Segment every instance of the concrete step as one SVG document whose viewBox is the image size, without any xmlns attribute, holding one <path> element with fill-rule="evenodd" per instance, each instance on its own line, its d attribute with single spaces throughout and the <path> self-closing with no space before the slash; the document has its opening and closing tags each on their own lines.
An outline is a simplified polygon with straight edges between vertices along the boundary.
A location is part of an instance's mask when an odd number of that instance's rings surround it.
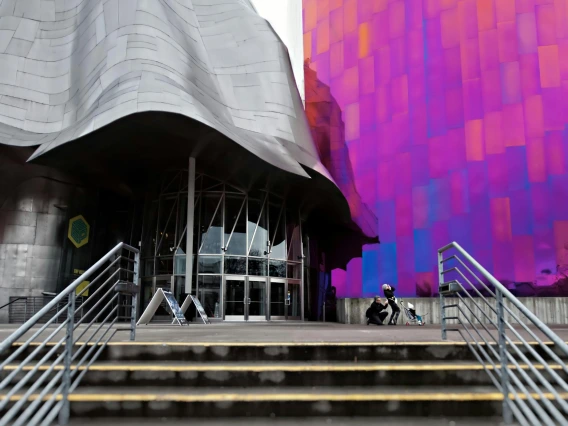
<svg viewBox="0 0 568 426">
<path fill-rule="evenodd" d="M 419 419 L 407 417 L 401 418 L 387 416 L 377 417 L 339 417 L 305 418 L 279 418 L 273 417 L 269 419 L 265 418 L 249 417 L 245 419 L 229 418 L 212 419 L 208 418 L 190 418 L 191 423 L 203 426 L 265 426 L 269 424 L 273 426 L 368 426 L 372 424 L 377 424 L 393 426 L 416 426 L 419 422 L 420 426 L 503 426 L 502 418 L 497 417 L 475 418 L 458 417 L 454 418 L 434 417 Z M 122 418 L 88 419 L 82 419 L 70 422 L 68 426 L 155 426 L 163 424 L 170 426 L 188 426 L 188 419 L 179 419 L 165 417 L 157 419 L 133 418 L 128 419 Z"/>
<path fill-rule="evenodd" d="M 166 362 L 98 362 L 91 366 L 81 381 L 81 386 L 153 386 L 157 388 L 170 386 L 203 387 L 265 387 L 276 386 L 301 387 L 320 386 L 324 387 L 343 386 L 405 386 L 492 386 L 490 378 L 481 365 L 475 362 L 413 362 L 403 361 L 378 363 L 366 362 L 351 363 L 345 362 L 290 362 L 256 363 L 244 362 L 222 363 L 218 362 L 198 363 Z M 563 379 L 568 380 L 568 374 L 557 364 L 551 366 Z M 2 379 L 16 369 L 17 365 L 8 365 L 0 375 Z M 541 364 L 534 367 L 548 379 L 553 379 Z M 29 364 L 14 380 L 18 380 L 35 367 Z M 39 377 L 49 366 L 42 366 L 34 376 Z M 525 364 L 521 367 L 528 372 L 531 377 L 536 377 Z M 57 366 L 56 371 L 62 370 L 63 366 Z"/>
<path fill-rule="evenodd" d="M 329 388 L 317 387 L 305 388 L 281 387 L 246 389 L 195 388 L 178 386 L 158 389 L 151 387 L 126 387 L 122 388 L 90 387 L 79 389 L 70 396 L 73 417 L 88 418 L 113 417 L 182 418 L 207 417 L 211 418 L 246 417 L 303 417 L 340 416 L 344 417 L 367 416 L 458 417 L 467 413 L 468 417 L 493 417 L 501 415 L 502 394 L 489 387 L 455 387 L 445 386 L 442 390 L 429 387 L 353 387 Z"/>
<path fill-rule="evenodd" d="M 311 361 L 315 362 L 338 361 L 348 361 L 355 362 L 366 361 L 377 362 L 398 360 L 399 361 L 475 361 L 475 357 L 464 342 L 365 342 L 357 343 L 345 342 L 281 343 L 204 343 L 122 342 L 111 342 L 100 356 L 99 361 L 148 361 L 223 362 L 254 360 L 259 362 L 288 361 Z M 531 347 L 546 360 L 551 359 L 540 345 L 532 344 Z M 22 360 L 36 349 L 37 345 L 31 345 L 24 350 L 17 359 Z M 37 352 L 35 360 L 45 355 L 54 346 L 50 344 Z M 559 356 L 565 356 L 551 343 L 546 345 Z M 525 355 L 529 350 L 523 346 L 517 346 Z M 56 350 L 51 358 L 55 358 L 62 348 Z M 11 350 L 15 350 L 20 346 L 16 343 Z"/>
</svg>

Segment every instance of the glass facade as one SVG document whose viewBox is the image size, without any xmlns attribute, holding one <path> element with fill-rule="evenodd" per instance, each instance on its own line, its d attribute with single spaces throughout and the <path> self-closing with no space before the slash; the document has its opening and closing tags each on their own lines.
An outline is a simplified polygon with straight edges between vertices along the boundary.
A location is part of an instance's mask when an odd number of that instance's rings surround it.
<svg viewBox="0 0 568 426">
<path fill-rule="evenodd" d="M 193 251 L 194 259 L 192 291 L 199 299 L 209 317 L 215 319 L 240 320 L 302 319 L 303 294 L 302 277 L 303 268 L 301 223 L 298 209 L 289 208 L 284 197 L 269 191 L 260 189 L 245 191 L 225 182 L 221 182 L 205 175 L 197 175 L 195 185 L 194 231 Z M 187 170 L 169 173 L 163 180 L 159 195 L 153 200 L 147 201 L 146 216 L 149 226 L 143 246 L 144 266 L 143 277 L 171 277 L 172 289 L 179 299 L 184 297 L 186 265 L 187 191 Z M 142 304 L 150 302 L 145 297 Z"/>
</svg>

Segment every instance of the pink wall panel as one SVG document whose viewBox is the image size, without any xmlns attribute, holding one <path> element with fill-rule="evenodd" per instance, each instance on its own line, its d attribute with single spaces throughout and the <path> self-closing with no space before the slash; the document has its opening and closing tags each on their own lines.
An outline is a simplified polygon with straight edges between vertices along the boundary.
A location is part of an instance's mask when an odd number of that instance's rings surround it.
<svg viewBox="0 0 568 426">
<path fill-rule="evenodd" d="M 387 281 L 398 287 L 402 295 L 432 295 L 437 292 L 436 249 L 455 239 L 488 269 L 518 294 L 568 295 L 568 284 L 559 278 L 568 268 L 568 59 L 568 1 L 556 0 L 304 0 L 304 32 L 306 67 L 312 71 L 306 85 L 325 85 L 339 114 L 341 132 L 335 132 L 328 142 L 353 170 L 343 177 L 341 170 L 330 170 L 342 183 L 353 179 L 354 189 L 344 192 L 353 201 L 357 190 L 367 209 L 377 216 L 380 245 L 366 247 L 362 259 L 351 261 L 346 274 L 334 270 L 333 279 L 339 295 L 370 296 L 378 293 L 380 284 Z M 351 202 L 355 221 L 361 223 L 365 210 L 360 203 Z M 311 123 L 320 121 L 315 112 L 308 114 Z M 308 93 L 306 101 L 307 111 L 312 101 Z"/>
</svg>

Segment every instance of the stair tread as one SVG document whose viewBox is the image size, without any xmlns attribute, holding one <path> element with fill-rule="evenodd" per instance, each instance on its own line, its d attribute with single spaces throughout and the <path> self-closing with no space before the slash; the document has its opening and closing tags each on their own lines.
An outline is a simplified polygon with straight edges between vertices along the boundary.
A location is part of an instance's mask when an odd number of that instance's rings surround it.
<svg viewBox="0 0 568 426">
<path fill-rule="evenodd" d="M 70 396 L 70 400 L 78 402 L 101 401 L 107 402 L 152 401 L 200 402 L 215 401 L 309 401 L 327 400 L 348 401 L 368 401 L 372 400 L 383 401 L 476 401 L 497 401 L 502 400 L 502 395 L 496 388 L 489 386 L 431 386 L 415 386 L 410 388 L 406 386 L 390 386 L 364 387 L 354 386 L 332 387 L 276 387 L 254 388 L 233 388 L 205 387 L 201 388 L 189 387 L 161 387 L 158 392 L 155 387 L 134 386 L 130 387 L 105 387 L 87 386 L 76 389 Z M 562 398 L 568 397 L 568 393 L 563 393 Z"/>
<path fill-rule="evenodd" d="M 333 417 L 320 419 L 316 418 L 254 418 L 248 417 L 244 419 L 232 418 L 213 419 L 193 418 L 192 423 L 207 426 L 223 426 L 227 425 L 240 426 L 264 426 L 268 423 L 272 426 L 295 426 L 299 425 L 320 426 L 367 426 L 371 424 L 386 424 L 394 426 L 414 426 L 418 423 L 417 418 L 382 417 L 351 417 L 347 418 Z M 71 419 L 70 426 L 104 426 L 149 425 L 166 424 L 170 426 L 185 426 L 189 423 L 187 419 L 157 419 L 135 418 L 131 419 L 119 418 L 109 418 L 102 420 L 82 419 L 76 420 Z M 420 426 L 477 426 L 502 425 L 502 419 L 494 417 L 480 418 L 419 418 Z"/>
<path fill-rule="evenodd" d="M 291 362 L 246 362 L 240 361 L 218 362 L 146 361 L 101 361 L 93 364 L 89 369 L 93 371 L 252 371 L 291 371 L 305 372 L 316 371 L 431 371 L 456 370 L 483 370 L 483 366 L 475 361 L 390 361 L 372 362 L 368 361 L 356 362 L 336 362 L 332 361 L 322 362 L 305 362 L 301 361 Z M 10 371 L 16 369 L 18 365 L 7 365 L 4 370 Z M 563 368 L 558 364 L 548 364 L 553 369 L 558 370 Z M 542 364 L 535 364 L 536 369 L 544 369 Z M 24 370 L 31 370 L 35 365 L 27 365 Z M 527 364 L 521 364 L 521 368 L 528 368 Z M 40 370 L 45 370 L 49 366 L 41 366 Z M 61 365 L 56 369 L 63 369 Z"/>
</svg>

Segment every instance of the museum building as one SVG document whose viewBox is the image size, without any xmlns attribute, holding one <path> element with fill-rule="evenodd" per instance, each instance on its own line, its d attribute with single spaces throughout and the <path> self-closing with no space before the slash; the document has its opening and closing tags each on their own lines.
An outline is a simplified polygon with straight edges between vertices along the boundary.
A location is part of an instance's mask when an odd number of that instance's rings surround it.
<svg viewBox="0 0 568 426">
<path fill-rule="evenodd" d="M 0 45 L 7 47 L 0 61 L 0 306 L 20 297 L 32 313 L 52 294 L 60 291 L 119 242 L 141 248 L 139 313 L 143 311 L 158 288 L 171 290 L 180 302 L 187 293 L 197 295 L 211 320 L 319 320 L 330 285 L 330 271 L 361 255 L 362 244 L 378 242 L 376 236 L 366 236 L 352 220 L 349 205 L 330 172 L 320 161 L 295 83 L 287 50 L 268 22 L 260 17 L 248 0 L 227 0 L 222 3 L 190 1 L 170 7 L 160 2 L 84 0 L 71 6 L 52 1 L 39 13 L 0 6 Z M 0 309 L 0 322 L 17 321 L 17 311 Z"/>
</svg>

